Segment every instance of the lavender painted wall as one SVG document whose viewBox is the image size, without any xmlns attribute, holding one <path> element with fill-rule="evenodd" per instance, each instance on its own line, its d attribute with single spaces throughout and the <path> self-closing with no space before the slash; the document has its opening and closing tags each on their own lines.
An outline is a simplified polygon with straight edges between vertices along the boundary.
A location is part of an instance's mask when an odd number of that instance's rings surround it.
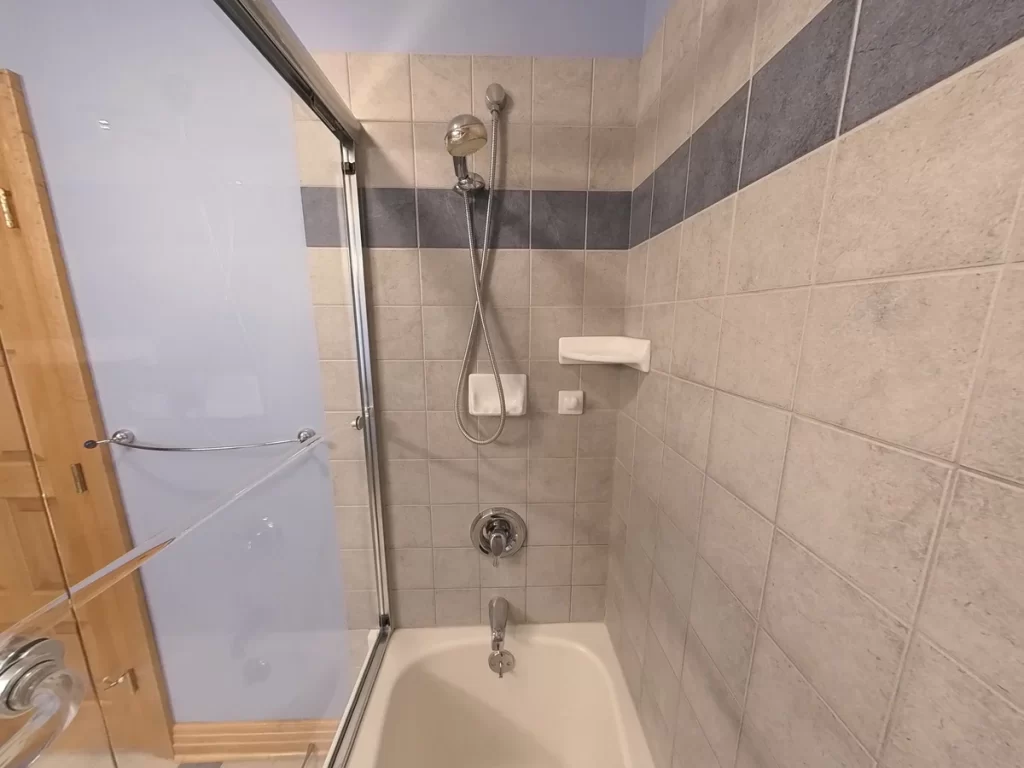
<svg viewBox="0 0 1024 768">
<path fill-rule="evenodd" d="M 360 52 L 410 52 L 414 53 L 639 57 L 644 42 L 646 3 L 667 7 L 667 0 L 579 0 L 278 0 L 277 5 L 309 50 L 340 50 Z"/>
</svg>

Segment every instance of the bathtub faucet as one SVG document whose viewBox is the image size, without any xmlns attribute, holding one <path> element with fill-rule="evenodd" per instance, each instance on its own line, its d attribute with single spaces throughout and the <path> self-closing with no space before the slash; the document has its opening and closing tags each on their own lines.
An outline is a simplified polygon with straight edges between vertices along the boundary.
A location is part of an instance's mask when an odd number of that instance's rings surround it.
<svg viewBox="0 0 1024 768">
<path fill-rule="evenodd" d="M 492 651 L 501 652 L 505 636 L 506 626 L 508 618 L 509 606 L 508 601 L 503 597 L 493 597 L 489 602 L 488 609 L 491 634 L 491 647 Z"/>
</svg>

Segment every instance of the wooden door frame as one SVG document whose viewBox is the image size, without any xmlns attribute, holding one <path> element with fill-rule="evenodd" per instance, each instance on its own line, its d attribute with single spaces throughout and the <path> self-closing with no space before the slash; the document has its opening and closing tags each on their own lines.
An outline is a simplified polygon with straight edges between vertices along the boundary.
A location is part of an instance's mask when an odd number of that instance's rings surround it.
<svg viewBox="0 0 1024 768">
<path fill-rule="evenodd" d="M 21 78 L 8 70 L 0 70 L 0 186 L 7 190 L 14 226 L 9 228 L 0 216 L 0 331 L 8 357 L 11 377 L 41 485 L 48 490 L 44 500 L 67 584 L 74 584 L 128 551 L 132 544 L 113 464 L 106 450 L 87 451 L 82 443 L 105 433 L 43 172 L 39 151 L 33 134 Z M 114 748 L 141 751 L 167 758 L 172 757 L 172 716 L 141 582 L 136 574 L 75 609 L 95 688 L 100 692 L 104 720 Z M 115 678 L 133 668 L 139 689 L 133 693 L 127 685 L 104 691 L 103 678 Z M 80 464 L 87 490 L 79 491 L 71 470 Z"/>
</svg>

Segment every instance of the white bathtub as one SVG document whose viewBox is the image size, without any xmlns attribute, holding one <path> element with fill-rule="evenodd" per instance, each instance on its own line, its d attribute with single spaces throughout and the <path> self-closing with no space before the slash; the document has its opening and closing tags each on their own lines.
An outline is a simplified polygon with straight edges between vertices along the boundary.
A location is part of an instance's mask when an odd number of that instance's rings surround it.
<svg viewBox="0 0 1024 768">
<path fill-rule="evenodd" d="M 489 631 L 486 626 L 426 629 L 399 629 L 393 634 L 348 764 L 354 768 L 654 768 L 646 743 L 604 623 L 510 626 L 504 647 L 516 656 L 516 669 L 501 679 L 488 668 Z"/>
</svg>

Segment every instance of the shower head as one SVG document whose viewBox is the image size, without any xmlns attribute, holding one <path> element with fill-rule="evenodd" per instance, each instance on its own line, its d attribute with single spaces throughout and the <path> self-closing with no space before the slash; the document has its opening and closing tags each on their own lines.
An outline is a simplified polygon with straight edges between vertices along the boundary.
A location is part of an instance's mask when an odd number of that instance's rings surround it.
<svg viewBox="0 0 1024 768">
<path fill-rule="evenodd" d="M 487 132 L 482 122 L 473 115 L 461 114 L 450 120 L 445 137 L 445 145 L 448 152 L 454 157 L 465 157 L 474 153 L 483 147 L 487 141 Z"/>
<path fill-rule="evenodd" d="M 456 189 L 465 192 L 475 192 L 485 187 L 482 178 L 469 172 L 466 157 L 481 149 L 487 143 L 487 132 L 482 122 L 471 114 L 461 114 L 450 120 L 445 137 L 445 147 L 453 159 L 455 173 L 457 180 Z"/>
</svg>

